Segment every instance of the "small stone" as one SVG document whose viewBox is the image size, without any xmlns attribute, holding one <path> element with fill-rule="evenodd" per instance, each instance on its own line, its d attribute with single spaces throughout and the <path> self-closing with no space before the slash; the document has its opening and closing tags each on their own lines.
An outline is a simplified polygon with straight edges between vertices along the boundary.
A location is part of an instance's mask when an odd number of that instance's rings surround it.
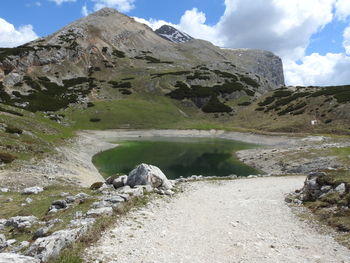
<svg viewBox="0 0 350 263">
<path fill-rule="evenodd" d="M 81 199 L 86 199 L 90 197 L 88 194 L 84 193 L 77 193 L 79 194 L 75 195 L 76 198 Z"/>
<path fill-rule="evenodd" d="M 30 198 L 26 198 L 25 200 L 27 204 L 28 203 L 29 204 L 33 202 L 34 201 Z"/>
<path fill-rule="evenodd" d="M 111 216 L 113 214 L 113 210 L 112 207 L 100 207 L 102 208 L 91 209 L 87 212 L 87 216 L 90 217 L 98 216 L 102 215 L 106 215 Z"/>
<path fill-rule="evenodd" d="M 50 226 L 38 229 L 34 234 L 34 239 L 38 239 L 37 238 L 48 236 L 47 235 L 49 231 L 52 227 L 53 225 Z"/>
<path fill-rule="evenodd" d="M 65 200 L 67 204 L 68 203 L 72 203 L 78 198 L 75 196 L 67 196 Z"/>
<path fill-rule="evenodd" d="M 0 188 L 0 192 L 5 193 L 9 192 L 9 189 L 7 188 Z"/>
<path fill-rule="evenodd" d="M 56 200 L 52 202 L 52 206 L 53 206 L 57 209 L 63 209 L 67 207 L 67 202 L 64 200 Z"/>
<path fill-rule="evenodd" d="M 122 187 L 126 185 L 127 180 L 127 176 L 125 174 L 124 176 L 120 176 L 114 179 L 112 183 L 114 188 L 117 189 Z"/>
<path fill-rule="evenodd" d="M 17 240 L 15 239 L 10 239 L 6 241 L 7 245 L 10 246 L 11 246 L 17 242 Z"/>
<path fill-rule="evenodd" d="M 44 189 L 42 187 L 36 186 L 34 187 L 25 188 L 21 193 L 25 195 L 36 194 L 37 194 L 44 191 Z"/>
<path fill-rule="evenodd" d="M 175 194 L 175 192 L 171 190 L 166 190 L 165 189 L 164 194 L 167 195 L 171 196 Z"/>
<path fill-rule="evenodd" d="M 113 203 L 118 203 L 126 201 L 124 200 L 125 199 L 120 196 L 115 196 L 111 197 L 104 200 L 108 202 L 115 204 Z"/>
<path fill-rule="evenodd" d="M 343 195 L 346 191 L 346 187 L 344 183 L 342 183 L 336 187 L 335 190 L 337 192 L 341 195 Z"/>
<path fill-rule="evenodd" d="M 0 235 L 0 251 L 8 246 L 7 244 L 5 235 L 1 234 Z"/>
</svg>

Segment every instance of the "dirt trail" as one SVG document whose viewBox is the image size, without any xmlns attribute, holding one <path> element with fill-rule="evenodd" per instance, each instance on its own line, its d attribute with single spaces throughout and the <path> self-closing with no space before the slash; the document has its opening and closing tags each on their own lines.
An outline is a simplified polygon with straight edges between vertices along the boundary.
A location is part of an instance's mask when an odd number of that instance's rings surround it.
<svg viewBox="0 0 350 263">
<path fill-rule="evenodd" d="M 337 243 L 329 236 L 320 234 L 309 225 L 301 221 L 284 202 L 284 195 L 302 186 L 304 177 L 271 177 L 225 181 L 201 182 L 191 183 L 185 186 L 186 190 L 172 198 L 160 198 L 152 202 L 145 208 L 131 212 L 124 220 L 103 235 L 99 242 L 86 250 L 86 262 L 120 263 L 183 262 L 189 263 L 236 262 L 272 263 L 291 262 L 299 263 L 303 262 L 312 263 L 350 262 L 350 251 Z"/>
</svg>

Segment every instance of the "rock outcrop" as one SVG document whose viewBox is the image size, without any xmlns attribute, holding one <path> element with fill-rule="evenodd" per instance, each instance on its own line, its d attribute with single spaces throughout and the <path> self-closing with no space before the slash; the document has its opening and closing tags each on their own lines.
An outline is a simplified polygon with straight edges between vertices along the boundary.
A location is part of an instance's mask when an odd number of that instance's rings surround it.
<svg viewBox="0 0 350 263">
<path fill-rule="evenodd" d="M 154 188 L 160 188 L 166 190 L 170 190 L 172 187 L 171 183 L 168 180 L 164 174 L 158 167 L 152 165 L 142 164 L 141 164 L 129 173 L 126 183 L 126 185 L 133 187 L 137 185 L 150 185 Z"/>
</svg>

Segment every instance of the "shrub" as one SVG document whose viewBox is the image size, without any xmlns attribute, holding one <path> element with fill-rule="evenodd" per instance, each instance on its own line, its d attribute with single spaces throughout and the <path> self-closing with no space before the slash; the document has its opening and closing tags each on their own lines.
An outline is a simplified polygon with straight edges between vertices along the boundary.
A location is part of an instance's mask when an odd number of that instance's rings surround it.
<svg viewBox="0 0 350 263">
<path fill-rule="evenodd" d="M 120 58 L 125 58 L 126 56 L 124 52 L 122 51 L 116 50 L 116 49 L 112 51 L 112 55 L 117 57 Z"/>
<path fill-rule="evenodd" d="M 5 128 L 5 132 L 7 133 L 14 134 L 22 134 L 23 132 L 23 130 L 13 126 L 8 126 Z"/>
<path fill-rule="evenodd" d="M 96 105 L 94 103 L 90 102 L 88 102 L 87 105 L 87 107 L 94 107 Z"/>
<path fill-rule="evenodd" d="M 238 106 L 247 106 L 251 105 L 251 102 L 247 101 L 248 102 L 243 102 L 238 104 Z"/>
<path fill-rule="evenodd" d="M 257 82 L 253 79 L 249 77 L 243 76 L 241 74 L 240 79 L 240 80 L 249 86 L 250 86 L 254 88 L 258 88 L 259 86 L 258 82 Z"/>
<path fill-rule="evenodd" d="M 120 92 L 124 95 L 131 95 L 132 93 L 133 92 L 127 89 L 121 89 Z"/>
<path fill-rule="evenodd" d="M 266 109 L 263 107 L 259 107 L 254 110 L 256 111 L 264 111 Z"/>
<path fill-rule="evenodd" d="M 121 89 L 128 89 L 132 88 L 132 86 L 130 82 L 122 82 L 112 81 L 107 82 L 112 85 L 112 88 Z"/>
<path fill-rule="evenodd" d="M 270 104 L 276 99 L 273 97 L 266 97 L 265 100 L 257 104 L 260 106 L 265 106 Z"/>
<path fill-rule="evenodd" d="M 208 113 L 215 113 L 228 112 L 232 112 L 233 110 L 232 108 L 226 105 L 219 101 L 219 100 L 216 96 L 212 96 L 210 100 L 208 102 L 202 109 L 203 112 Z"/>
<path fill-rule="evenodd" d="M 13 162 L 17 157 L 13 155 L 8 153 L 0 152 L 0 161 L 7 164 Z"/>
<path fill-rule="evenodd" d="M 102 120 L 99 118 L 92 118 L 91 117 L 90 122 L 99 122 Z"/>
</svg>

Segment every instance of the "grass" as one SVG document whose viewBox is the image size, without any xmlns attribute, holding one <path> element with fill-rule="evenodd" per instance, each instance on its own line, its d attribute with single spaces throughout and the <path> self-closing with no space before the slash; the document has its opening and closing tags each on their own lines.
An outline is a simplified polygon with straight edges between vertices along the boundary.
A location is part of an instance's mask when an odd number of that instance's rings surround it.
<svg viewBox="0 0 350 263">
<path fill-rule="evenodd" d="M 117 222 L 116 217 L 120 220 L 124 219 L 123 218 L 131 209 L 144 207 L 150 200 L 150 194 L 140 197 L 136 197 L 125 203 L 122 207 L 117 210 L 114 210 L 114 215 L 111 217 L 105 217 L 97 218 L 96 223 L 89 229 L 87 233 L 83 236 L 76 242 L 69 247 L 63 250 L 61 254 L 55 259 L 50 260 L 48 263 L 80 263 L 84 262 L 83 257 L 84 250 L 94 243 L 97 242 L 103 232 L 112 227 Z"/>
<path fill-rule="evenodd" d="M 60 192 L 68 192 L 73 195 L 82 192 L 86 193 L 92 196 L 95 194 L 88 189 L 71 186 L 54 185 L 47 188 L 42 192 L 36 195 L 22 195 L 16 192 L 3 193 L 0 197 L 0 218 L 8 218 L 16 216 L 25 216 L 34 215 L 41 221 L 48 221 L 55 218 L 63 220 L 63 222 L 55 225 L 49 232 L 53 232 L 65 228 L 74 217 L 76 212 L 79 211 L 86 212 L 90 207 L 90 206 L 96 199 L 93 197 L 82 203 L 75 203 L 75 205 L 69 209 L 60 211 L 54 214 L 47 214 L 49 208 L 54 200 L 58 200 L 64 198 L 60 196 Z M 5 227 L 5 236 L 9 239 L 15 239 L 19 242 L 24 240 L 28 241 L 32 240 L 34 232 L 42 226 L 38 225 L 34 225 L 33 227 L 24 231 L 13 229 L 9 227 Z M 28 204 L 24 201 L 29 197 L 32 199 L 32 203 Z M 10 197 L 14 201 L 8 201 Z M 27 204 L 24 206 L 21 204 Z"/>
</svg>

